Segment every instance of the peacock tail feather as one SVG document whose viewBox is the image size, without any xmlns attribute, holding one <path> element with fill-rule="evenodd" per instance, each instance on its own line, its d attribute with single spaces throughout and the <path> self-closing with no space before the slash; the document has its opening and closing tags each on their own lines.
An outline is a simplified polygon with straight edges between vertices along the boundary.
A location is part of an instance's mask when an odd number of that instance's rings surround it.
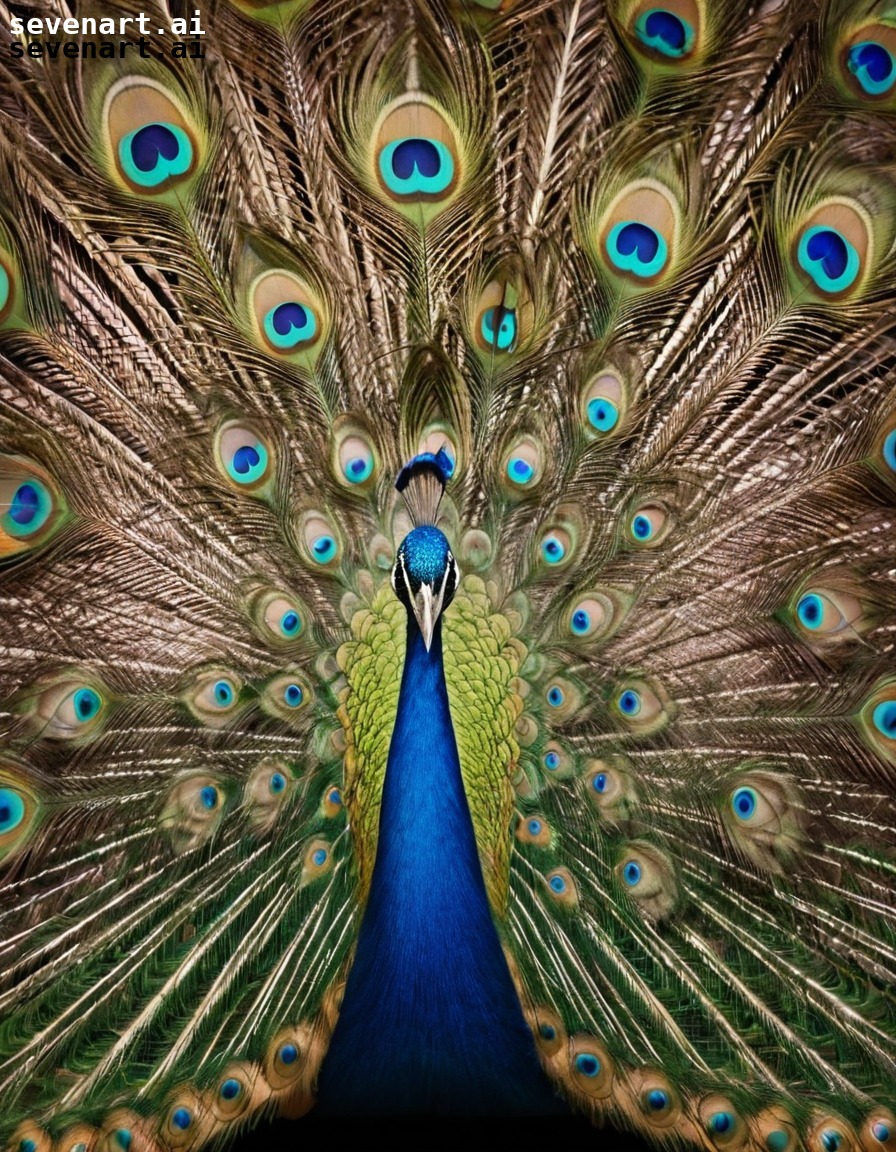
<svg viewBox="0 0 896 1152">
<path fill-rule="evenodd" d="M 309 1113 L 580 1114 L 667 1147 L 774 1152 L 885 1152 L 896 1148 L 896 115 L 896 8 L 890 0 L 273 0 L 210 0 L 185 59 L 169 30 L 194 16 L 180 0 L 110 0 L 103 6 L 38 0 L 0 12 L 9 35 L 0 53 L 0 1140 L 10 1152 L 177 1152 L 223 1145 L 260 1121 Z M 143 14 L 151 30 L 110 58 L 89 26 Z"/>
</svg>

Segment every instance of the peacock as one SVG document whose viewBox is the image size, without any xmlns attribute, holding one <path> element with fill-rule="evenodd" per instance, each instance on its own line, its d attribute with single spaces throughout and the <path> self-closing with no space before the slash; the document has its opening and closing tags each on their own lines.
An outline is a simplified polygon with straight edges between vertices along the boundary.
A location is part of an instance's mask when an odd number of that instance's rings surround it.
<svg viewBox="0 0 896 1152">
<path fill-rule="evenodd" d="M 893 1152 L 896 1132 L 896 9 L 892 0 L 211 0 L 200 9 L 177 0 L 23 0 L 0 14 L 0 644 L 0 1145 L 10 1152 L 169 1152 L 230 1147 L 260 1126 L 412 1117 L 611 1127 L 653 1147 L 764 1152 Z"/>
</svg>

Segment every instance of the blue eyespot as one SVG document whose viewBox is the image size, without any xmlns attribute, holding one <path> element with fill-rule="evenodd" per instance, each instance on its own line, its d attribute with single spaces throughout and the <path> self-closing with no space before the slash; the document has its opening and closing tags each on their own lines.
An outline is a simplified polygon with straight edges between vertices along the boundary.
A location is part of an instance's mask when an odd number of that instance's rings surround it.
<svg viewBox="0 0 896 1152">
<path fill-rule="evenodd" d="M 483 341 L 489 346 L 501 351 L 507 351 L 511 349 L 516 339 L 517 333 L 517 323 L 515 310 L 497 306 L 486 310 L 481 319 L 480 331 Z"/>
<path fill-rule="evenodd" d="M 326 534 L 316 537 L 311 544 L 311 550 L 314 557 L 319 563 L 326 563 L 332 559 L 336 555 L 337 547 L 335 539 L 331 536 Z"/>
<path fill-rule="evenodd" d="M 635 32 L 639 40 L 648 48 L 664 56 L 674 59 L 682 58 L 689 54 L 693 47 L 695 36 L 694 30 L 691 24 L 678 15 L 662 8 L 653 8 L 641 13 L 635 23 Z"/>
<path fill-rule="evenodd" d="M 132 1132 L 128 1129 L 120 1128 L 115 1130 L 114 1137 L 115 1143 L 124 1152 L 129 1152 L 132 1141 Z"/>
<path fill-rule="evenodd" d="M 557 894 L 561 894 L 565 893 L 567 889 L 567 885 L 566 881 L 562 876 L 555 874 L 550 878 L 549 883 L 550 888 Z"/>
<path fill-rule="evenodd" d="M 642 870 L 639 864 L 635 860 L 630 860 L 625 865 L 623 871 L 623 877 L 627 885 L 631 887 L 635 886 L 640 882 L 642 875 Z"/>
<path fill-rule="evenodd" d="M 541 832 L 543 827 L 542 822 L 534 818 L 528 821 L 527 828 L 529 832 L 532 836 L 538 836 Z"/>
<path fill-rule="evenodd" d="M 743 821 L 747 821 L 756 813 L 757 803 L 757 796 L 754 788 L 742 787 L 735 791 L 731 800 L 731 807 L 736 817 Z"/>
<path fill-rule="evenodd" d="M 595 430 L 602 432 L 607 432 L 613 429 L 619 420 L 619 408 L 610 400 L 603 397 L 595 397 L 589 401 L 587 408 L 588 421 Z"/>
<path fill-rule="evenodd" d="M 664 267 L 668 258 L 668 246 L 663 236 L 650 226 L 636 221 L 618 222 L 611 230 L 607 238 L 607 248 L 610 259 L 619 270 L 630 273 L 642 279 L 648 279 L 657 275 Z"/>
<path fill-rule="evenodd" d="M 192 169 L 194 152 L 192 142 L 184 129 L 171 123 L 157 122 L 148 124 L 124 136 L 119 142 L 118 155 L 123 173 L 131 183 L 141 188 L 154 189 L 171 179 L 186 175 Z"/>
<path fill-rule="evenodd" d="M 302 703 L 304 696 L 303 690 L 298 684 L 292 683 L 285 688 L 284 695 L 284 700 L 288 707 L 292 708 L 296 708 Z"/>
<path fill-rule="evenodd" d="M 220 1096 L 226 1100 L 233 1100 L 241 1093 L 242 1087 L 239 1081 L 233 1078 L 228 1078 L 221 1084 L 220 1091 Z"/>
<path fill-rule="evenodd" d="M 179 1107 L 171 1114 L 171 1124 L 175 1127 L 183 1131 L 188 1129 L 192 1123 L 192 1114 L 189 1109 L 183 1107 Z"/>
<path fill-rule="evenodd" d="M 269 459 L 267 450 L 260 440 L 256 440 L 252 443 L 245 443 L 237 447 L 226 466 L 228 473 L 233 480 L 242 485 L 255 484 L 267 471 Z"/>
<path fill-rule="evenodd" d="M 856 281 L 860 270 L 860 258 L 855 248 L 841 233 L 830 227 L 816 225 L 806 229 L 800 237 L 797 254 L 799 266 L 810 276 L 816 287 L 827 294 L 835 294 L 846 290 Z"/>
<path fill-rule="evenodd" d="M 554 565 L 559 563 L 566 557 L 566 549 L 562 541 L 556 535 L 552 534 L 544 538 L 541 547 L 541 554 L 544 560 L 549 564 Z"/>
<path fill-rule="evenodd" d="M 622 692 L 618 699 L 618 706 L 621 712 L 627 716 L 636 716 L 641 710 L 642 704 L 640 694 L 631 689 Z"/>
<path fill-rule="evenodd" d="M 214 702 L 220 708 L 228 708 L 234 701 L 235 695 L 233 685 L 227 680 L 222 679 L 215 682 L 213 689 Z"/>
<path fill-rule="evenodd" d="M 279 1051 L 279 1058 L 281 1063 L 288 1065 L 295 1063 L 298 1058 L 299 1053 L 295 1045 L 289 1043 L 282 1046 Z"/>
<path fill-rule="evenodd" d="M 202 788 L 200 792 L 200 800 L 203 806 L 208 809 L 213 809 L 217 806 L 218 800 L 218 790 L 213 786 L 209 785 Z"/>
<path fill-rule="evenodd" d="M 789 1134 L 782 1130 L 772 1130 L 766 1137 L 765 1143 L 770 1152 L 786 1152 L 789 1147 L 791 1138 Z"/>
<path fill-rule="evenodd" d="M 889 739 L 896 739 L 896 699 L 880 702 L 875 708 L 872 715 L 874 725 L 881 734 Z"/>
<path fill-rule="evenodd" d="M 47 521 L 53 509 L 52 497 L 48 488 L 40 481 L 34 478 L 30 478 L 18 486 L 14 492 L 9 506 L 0 518 L 0 524 L 9 535 L 18 538 L 24 537 L 38 531 Z"/>
<path fill-rule="evenodd" d="M 723 1135 L 728 1132 L 733 1128 L 735 1121 L 733 1116 L 730 1112 L 722 1111 L 713 1114 L 710 1118 L 708 1125 L 708 1129 L 712 1132 L 719 1135 Z"/>
<path fill-rule="evenodd" d="M 576 1056 L 575 1063 L 576 1070 L 583 1075 L 589 1078 L 597 1077 L 601 1070 L 601 1062 L 595 1055 L 588 1053 L 581 1053 Z"/>
<path fill-rule="evenodd" d="M 333 788 L 328 794 L 328 799 L 333 805 L 341 806 L 342 802 L 342 798 L 339 789 Z"/>
<path fill-rule="evenodd" d="M 823 622 L 824 616 L 824 604 L 817 594 L 811 593 L 802 596 L 797 605 L 797 612 L 800 623 L 809 630 L 817 630 Z"/>
<path fill-rule="evenodd" d="M 282 793 L 286 787 L 287 782 L 285 777 L 281 772 L 276 772 L 271 775 L 269 786 L 272 793 L 277 794 Z"/>
<path fill-rule="evenodd" d="M 653 1111 L 661 1111 L 668 1107 L 669 1103 L 669 1097 L 667 1093 L 660 1089 L 653 1089 L 646 1095 L 646 1101 L 649 1108 Z"/>
<path fill-rule="evenodd" d="M 602 772 L 597 774 L 593 779 L 592 787 L 599 793 L 603 793 L 606 791 L 608 784 L 608 779 L 607 774 Z"/>
<path fill-rule="evenodd" d="M 96 716 L 102 705 L 102 700 L 98 692 L 88 686 L 76 690 L 72 699 L 75 715 L 80 723 L 85 723 Z"/>
<path fill-rule="evenodd" d="M 539 1035 L 545 1040 L 549 1041 L 555 1039 L 557 1034 L 555 1029 L 552 1025 L 546 1024 L 541 1024 L 539 1027 Z"/>
<path fill-rule="evenodd" d="M 535 474 L 535 469 L 531 463 L 521 457 L 512 457 L 508 462 L 506 468 L 508 478 L 514 483 L 521 486 L 528 484 L 533 478 Z"/>
<path fill-rule="evenodd" d="M 350 458 L 346 463 L 343 470 L 346 478 L 351 483 L 356 484 L 360 484 L 367 480 L 372 474 L 374 463 L 374 459 L 372 453 L 368 456 L 358 456 Z"/>
<path fill-rule="evenodd" d="M 582 635 L 587 633 L 591 626 L 591 619 L 589 613 L 583 609 L 576 609 L 571 618 L 571 629 L 575 635 Z"/>
<path fill-rule="evenodd" d="M 287 637 L 292 637 L 298 634 L 301 628 L 301 619 L 297 612 L 291 609 L 285 612 L 280 620 L 280 629 L 283 635 Z"/>
<path fill-rule="evenodd" d="M 317 848 L 312 854 L 311 858 L 314 865 L 318 867 L 322 866 L 327 859 L 328 854 L 326 850 L 322 848 Z"/>
<path fill-rule="evenodd" d="M 554 771 L 559 767 L 561 760 L 560 756 L 555 750 L 550 750 L 544 755 L 543 762 L 545 768 L 550 771 Z"/>
<path fill-rule="evenodd" d="M 311 341 L 316 335 L 318 326 L 314 311 L 307 305 L 292 301 L 286 301 L 278 304 L 269 310 L 264 317 L 263 324 L 264 335 L 273 347 L 281 351 L 290 351 L 302 344 Z"/>
<path fill-rule="evenodd" d="M 389 191 L 403 197 L 437 196 L 449 189 L 454 179 L 455 167 L 453 156 L 445 144 L 437 140 L 409 137 L 394 141 L 385 146 L 380 153 L 378 162 L 380 175 Z"/>
<path fill-rule="evenodd" d="M 884 460 L 891 470 L 896 471 L 896 428 L 885 437 L 883 451 Z"/>
<path fill-rule="evenodd" d="M 19 1144 L 19 1152 L 37 1152 L 37 1144 L 34 1140 L 28 1138 L 22 1139 Z"/>
<path fill-rule="evenodd" d="M 887 1124 L 881 1121 L 875 1121 L 871 1127 L 871 1131 L 875 1139 L 882 1143 L 887 1142 L 890 1138 L 890 1130 Z"/>
<path fill-rule="evenodd" d="M 825 1129 L 821 1135 L 821 1142 L 826 1152 L 837 1152 L 842 1143 L 843 1137 L 841 1133 L 835 1129 Z"/>
<path fill-rule="evenodd" d="M 650 539 L 653 534 L 653 527 L 649 517 L 640 513 L 633 518 L 631 528 L 632 534 L 636 539 L 645 541 Z"/>
<path fill-rule="evenodd" d="M 547 694 L 547 702 L 553 707 L 560 707 L 564 701 L 564 694 L 562 690 L 559 686 L 554 685 L 549 690 Z"/>
<path fill-rule="evenodd" d="M 891 89 L 896 81 L 896 62 L 885 46 L 875 41 L 861 41 L 851 46 L 847 58 L 847 67 L 867 95 L 875 97 L 883 95 Z"/>
</svg>

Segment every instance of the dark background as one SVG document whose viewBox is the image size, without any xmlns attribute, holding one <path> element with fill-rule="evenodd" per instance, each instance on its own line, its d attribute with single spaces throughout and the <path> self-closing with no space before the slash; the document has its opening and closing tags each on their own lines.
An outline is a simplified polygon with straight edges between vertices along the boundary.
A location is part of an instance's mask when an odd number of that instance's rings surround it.
<svg viewBox="0 0 896 1152">
<path fill-rule="evenodd" d="M 325 1146 L 369 1148 L 376 1146 L 386 1150 L 425 1149 L 446 1144 L 462 1152 L 475 1152 L 493 1148 L 495 1152 L 513 1152 L 517 1149 L 569 1152 L 585 1149 L 601 1152 L 656 1152 L 653 1148 L 633 1135 L 608 1128 L 598 1129 L 581 1117 L 509 1118 L 468 1118 L 428 1117 L 345 1119 L 317 1116 L 312 1112 L 303 1119 L 268 1123 L 246 1132 L 232 1147 L 232 1152 L 288 1152 L 292 1149 L 319 1149 Z"/>
</svg>

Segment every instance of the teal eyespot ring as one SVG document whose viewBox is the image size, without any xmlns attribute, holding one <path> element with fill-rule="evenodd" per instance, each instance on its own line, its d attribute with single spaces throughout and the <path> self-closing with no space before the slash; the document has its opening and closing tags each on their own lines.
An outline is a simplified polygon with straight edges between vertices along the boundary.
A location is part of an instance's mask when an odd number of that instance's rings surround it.
<svg viewBox="0 0 896 1152">
<path fill-rule="evenodd" d="M 449 189 L 455 179 L 455 161 L 448 147 L 440 141 L 424 137 L 405 137 L 388 143 L 379 153 L 378 162 L 379 173 L 387 189 L 396 196 L 406 197 L 439 196 Z"/>
<path fill-rule="evenodd" d="M 193 145 L 187 133 L 178 125 L 161 121 L 146 124 L 122 137 L 118 146 L 118 157 L 122 172 L 133 185 L 148 190 L 155 190 L 168 181 L 182 177 L 190 172 L 194 161 Z"/>
<path fill-rule="evenodd" d="M 288 352 L 312 341 L 318 333 L 318 323 L 314 311 L 309 305 L 293 301 L 282 301 L 273 307 L 265 314 L 262 324 L 264 335 L 271 345 L 279 351 Z"/>
<path fill-rule="evenodd" d="M 592 428 L 599 432 L 605 433 L 611 431 L 619 421 L 619 409 L 617 405 L 605 397 L 594 397 L 587 404 L 587 417 Z"/>
<path fill-rule="evenodd" d="M 46 485 L 35 477 L 30 477 L 20 483 L 13 493 L 9 506 L 0 517 L 0 525 L 7 534 L 15 538 L 27 537 L 38 531 L 45 525 L 53 510 L 53 498 Z"/>
</svg>

